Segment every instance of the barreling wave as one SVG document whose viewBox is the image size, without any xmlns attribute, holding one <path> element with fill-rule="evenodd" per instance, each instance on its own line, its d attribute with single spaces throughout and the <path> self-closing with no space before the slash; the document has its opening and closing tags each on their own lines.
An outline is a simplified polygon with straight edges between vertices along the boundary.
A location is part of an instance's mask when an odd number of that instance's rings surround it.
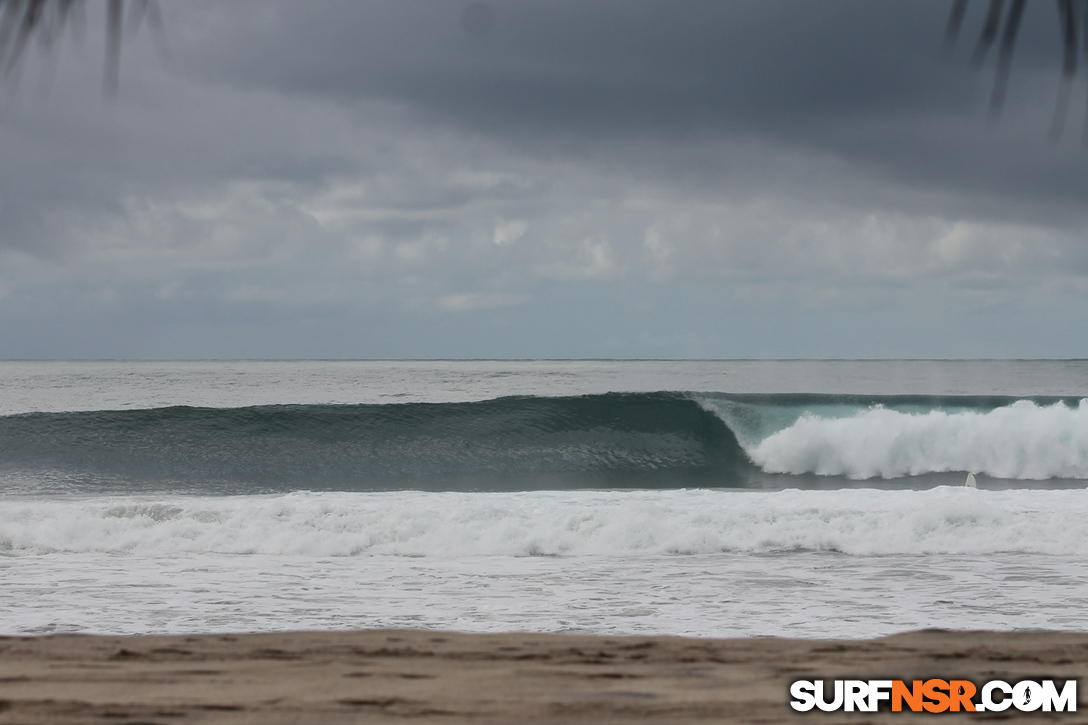
<svg viewBox="0 0 1088 725">
<path fill-rule="evenodd" d="M 602 556 L 693 555 L 726 552 L 750 554 L 810 551 L 862 556 L 907 554 L 972 555 L 1009 552 L 1088 556 L 1088 490 L 980 490 L 954 486 L 923 490 L 794 490 L 776 491 L 675 490 L 671 491 L 393 492 L 335 492 L 233 497 L 116 497 L 11 500 L 0 508 L 0 555 L 107 553 L 156 556 L 213 554 L 295 556 Z"/>
<path fill-rule="evenodd" d="M 511 397 L 479 402 L 375 405 L 313 405 L 218 408 L 175 407 L 139 410 L 20 414 L 0 417 L 0 490 L 25 493 L 72 492 L 258 493 L 297 490 L 493 490 L 774 486 L 827 486 L 827 481 L 872 480 L 931 475 L 924 486 L 948 482 L 933 475 L 966 472 L 1013 480 L 1088 479 L 1088 401 L 1048 398 L 690 394 L 661 392 L 564 397 Z"/>
<path fill-rule="evenodd" d="M 296 490 L 375 490 L 405 488 L 429 490 L 518 490 L 538 488 L 653 487 L 733 485 L 751 464 L 724 421 L 683 394 L 616 394 L 563 398 L 512 397 L 480 402 L 431 404 L 266 406 L 226 409 L 178 407 L 142 410 L 23 414 L 0 418 L 0 466 L 11 489 L 19 489 L 18 481 L 32 478 L 39 490 L 52 480 L 60 488 L 90 491 L 121 490 L 213 491 L 217 493 Z"/>
</svg>

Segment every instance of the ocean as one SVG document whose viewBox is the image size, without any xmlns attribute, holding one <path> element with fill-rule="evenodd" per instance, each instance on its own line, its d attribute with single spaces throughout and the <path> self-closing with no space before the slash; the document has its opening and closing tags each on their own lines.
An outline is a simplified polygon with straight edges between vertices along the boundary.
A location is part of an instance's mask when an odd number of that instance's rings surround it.
<svg viewBox="0 0 1088 725">
<path fill-rule="evenodd" d="M 710 636 L 868 637 L 921 628 L 1023 630 L 1088 628 L 1088 361 L 317 361 L 293 362 L 0 362 L 0 635 L 69 632 L 136 634 L 404 627 L 479 632 L 521 631 Z M 969 471 L 979 487 L 963 485 Z"/>
</svg>

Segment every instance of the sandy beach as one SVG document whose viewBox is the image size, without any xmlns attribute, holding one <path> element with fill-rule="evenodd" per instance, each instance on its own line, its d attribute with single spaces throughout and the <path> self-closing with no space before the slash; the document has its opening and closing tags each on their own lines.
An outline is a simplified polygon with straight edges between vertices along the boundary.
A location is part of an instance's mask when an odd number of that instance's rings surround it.
<svg viewBox="0 0 1088 725">
<path fill-rule="evenodd" d="M 800 678 L 963 678 L 978 682 L 991 679 L 1078 678 L 1088 674 L 1088 634 L 921 631 L 872 640 L 850 641 L 761 638 L 722 640 L 663 637 L 617 637 L 523 634 L 473 635 L 426 631 L 371 630 L 367 631 L 185 636 L 59 636 L 0 638 L 0 723 L 220 723 L 241 724 L 393 722 L 493 723 L 628 722 L 779 722 L 799 718 L 851 722 L 931 720 L 930 715 L 907 713 L 794 713 L 789 706 L 788 683 Z M 1086 714 L 1012 713 L 944 714 L 944 718 L 999 718 L 1032 721 L 1085 722 Z"/>
</svg>

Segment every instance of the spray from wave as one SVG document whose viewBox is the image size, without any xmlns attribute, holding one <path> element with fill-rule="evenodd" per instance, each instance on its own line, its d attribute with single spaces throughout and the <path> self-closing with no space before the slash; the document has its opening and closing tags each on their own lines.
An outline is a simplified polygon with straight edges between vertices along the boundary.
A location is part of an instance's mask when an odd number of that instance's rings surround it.
<svg viewBox="0 0 1088 725">
<path fill-rule="evenodd" d="M 877 406 L 843 418 L 825 418 L 807 412 L 789 426 L 746 448 L 749 457 L 766 472 L 794 474 L 813 473 L 823 476 L 844 476 L 851 479 L 894 478 L 947 471 L 969 471 L 1003 479 L 1031 480 L 1088 478 L 1088 400 L 1072 408 L 1061 402 L 1046 406 L 1024 400 L 986 412 L 960 411 L 903 412 Z"/>
</svg>

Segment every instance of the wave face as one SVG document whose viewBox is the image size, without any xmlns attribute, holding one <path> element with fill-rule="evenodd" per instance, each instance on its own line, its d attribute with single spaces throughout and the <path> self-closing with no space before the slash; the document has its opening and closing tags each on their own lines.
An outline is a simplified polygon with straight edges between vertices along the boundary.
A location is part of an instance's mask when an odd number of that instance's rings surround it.
<svg viewBox="0 0 1088 725">
<path fill-rule="evenodd" d="M 662 392 L 561 397 L 509 397 L 480 402 L 365 405 L 310 405 L 215 408 L 174 407 L 142 410 L 30 413 L 0 417 L 0 488 L 10 493 L 266 493 L 299 490 L 517 490 L 590 488 L 771 487 L 823 487 L 858 481 L 903 478 L 923 487 L 952 482 L 953 473 L 969 472 L 1004 480 L 1088 479 L 1088 401 L 1056 398 L 695 394 Z"/>
<path fill-rule="evenodd" d="M 942 554 L 979 555 L 1007 552 L 1088 556 L 1088 490 L 1022 490 L 988 491 L 952 486 L 926 490 L 646 491 L 546 491 L 501 493 L 355 492 L 298 493 L 267 496 L 64 499 L 8 501 L 0 511 L 0 553 L 11 556 L 51 553 L 112 553 L 136 556 L 223 555 L 464 557 L 469 556 L 624 556 L 829 551 L 853 556 Z"/>
<path fill-rule="evenodd" d="M 512 397 L 481 402 L 429 404 L 268 406 L 226 409 L 175 407 L 145 410 L 22 414 L 0 418 L 0 469 L 6 471 L 9 489 L 18 489 L 19 480 L 34 479 L 39 491 L 51 481 L 86 491 L 125 489 L 142 490 L 158 481 L 174 492 L 212 488 L 216 493 L 267 490 L 496 489 L 729 485 L 750 462 L 723 421 L 686 396 L 670 394 L 610 394 L 564 398 Z"/>
</svg>

